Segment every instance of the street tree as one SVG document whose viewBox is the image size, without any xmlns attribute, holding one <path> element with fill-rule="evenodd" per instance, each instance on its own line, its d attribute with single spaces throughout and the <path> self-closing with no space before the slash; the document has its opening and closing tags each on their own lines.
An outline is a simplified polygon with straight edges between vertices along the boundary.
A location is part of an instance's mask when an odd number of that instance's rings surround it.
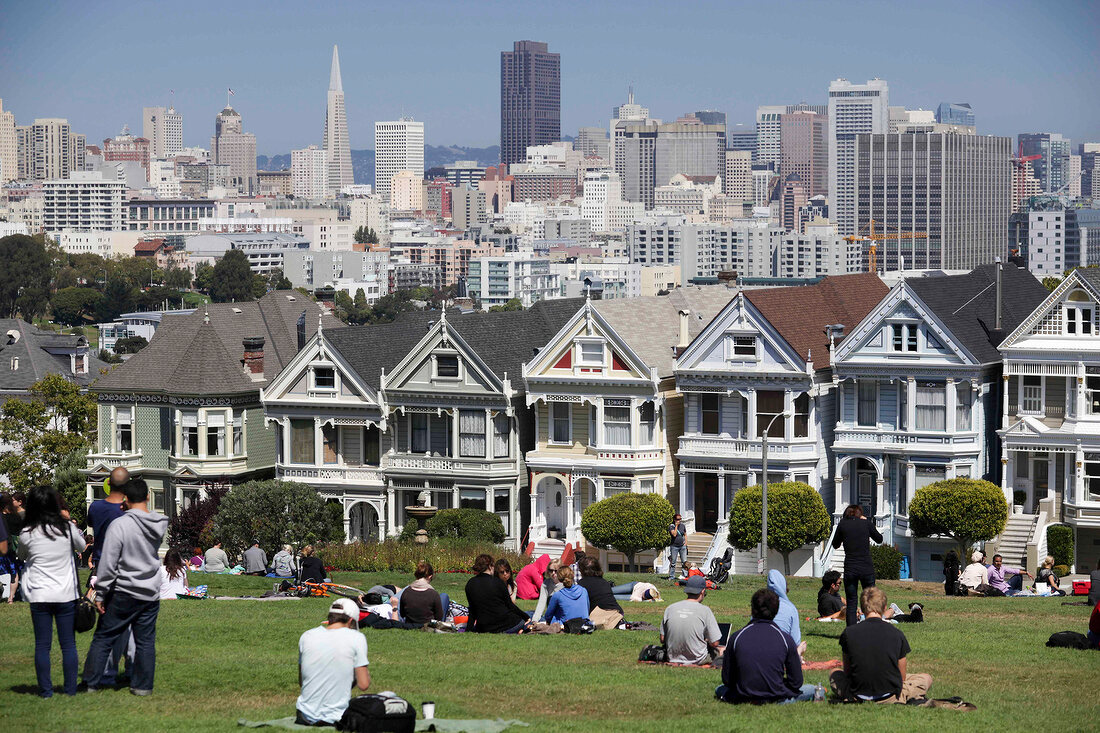
<svg viewBox="0 0 1100 733">
<path fill-rule="evenodd" d="M 784 575 L 790 575 L 790 553 L 806 545 L 824 541 L 828 536 L 831 524 L 830 518 L 819 493 L 807 484 L 800 482 L 777 482 L 768 485 L 768 547 L 782 554 L 784 561 Z M 750 550 L 760 545 L 762 534 L 762 487 L 758 485 L 741 489 L 735 493 L 730 511 L 729 544 L 740 550 Z"/>
<path fill-rule="evenodd" d="M 253 274 L 250 268 L 248 257 L 241 250 L 231 249 L 224 255 L 214 267 L 211 279 L 210 294 L 214 302 L 241 302 L 250 301 L 255 299 Z"/>
<path fill-rule="evenodd" d="M 628 492 L 616 494 L 588 506 L 582 514 L 581 531 L 588 543 L 606 549 L 614 549 L 626 555 L 631 571 L 636 569 L 635 556 L 638 552 L 665 547 L 670 543 L 669 526 L 673 521 L 674 509 L 667 499 L 656 494 L 637 494 Z"/>
<path fill-rule="evenodd" d="M 967 557 L 970 548 L 977 543 L 989 540 L 997 536 L 1004 530 L 1008 516 L 1008 505 L 1003 492 L 996 484 L 981 479 L 957 478 L 939 481 L 917 489 L 908 507 L 909 527 L 919 537 L 944 536 L 954 539 L 959 545 L 960 557 Z"/>
<path fill-rule="evenodd" d="M 74 451 L 88 447 L 91 433 L 95 426 L 96 405 L 95 400 L 82 391 L 78 385 L 57 374 L 51 374 L 30 386 L 28 398 L 8 398 L 0 409 L 0 442 L 8 447 L 0 453 L 0 474 L 5 474 L 10 485 L 14 488 L 24 490 L 38 484 L 49 483 L 65 457 Z"/>
</svg>

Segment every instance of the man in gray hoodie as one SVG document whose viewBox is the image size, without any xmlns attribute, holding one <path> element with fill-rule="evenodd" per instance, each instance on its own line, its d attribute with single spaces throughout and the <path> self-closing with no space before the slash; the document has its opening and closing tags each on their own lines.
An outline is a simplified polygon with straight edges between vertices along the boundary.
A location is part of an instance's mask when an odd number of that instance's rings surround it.
<svg viewBox="0 0 1100 733">
<path fill-rule="evenodd" d="M 141 697 L 152 693 L 155 665 L 155 633 L 157 616 L 159 612 L 160 571 L 161 561 L 157 553 L 166 533 L 168 518 L 148 509 L 148 485 L 143 479 L 132 479 L 125 487 L 127 512 L 112 523 L 103 541 L 97 578 L 95 603 L 101 615 L 86 658 L 83 678 L 89 692 L 100 688 L 108 654 L 117 638 L 129 628 L 134 635 L 135 653 L 130 692 Z"/>
<path fill-rule="evenodd" d="M 244 553 L 245 574 L 252 575 L 263 575 L 267 573 L 267 565 L 268 559 L 266 554 L 259 546 L 258 541 L 253 541 L 251 546 Z"/>
</svg>

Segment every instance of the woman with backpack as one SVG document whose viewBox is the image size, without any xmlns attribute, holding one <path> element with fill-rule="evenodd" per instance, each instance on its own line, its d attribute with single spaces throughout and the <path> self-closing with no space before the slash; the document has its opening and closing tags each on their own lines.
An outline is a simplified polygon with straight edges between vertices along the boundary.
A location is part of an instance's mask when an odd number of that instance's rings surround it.
<svg viewBox="0 0 1100 733">
<path fill-rule="evenodd" d="M 51 486 L 39 486 L 30 490 L 27 498 L 25 519 L 20 536 L 20 554 L 26 561 L 24 576 L 24 596 L 29 603 L 35 638 L 35 666 L 40 696 L 46 699 L 53 696 L 50 661 L 53 628 L 56 623 L 58 640 L 61 648 L 64 674 L 64 693 L 71 696 L 76 694 L 78 669 L 74 624 L 79 587 L 75 555 L 85 548 L 84 534 L 62 516 L 57 493 Z"/>
</svg>

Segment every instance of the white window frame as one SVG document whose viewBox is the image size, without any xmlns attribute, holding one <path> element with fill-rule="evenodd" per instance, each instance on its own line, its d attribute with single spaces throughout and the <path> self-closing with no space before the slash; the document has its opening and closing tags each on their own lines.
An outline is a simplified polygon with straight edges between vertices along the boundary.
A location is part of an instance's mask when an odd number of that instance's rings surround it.
<svg viewBox="0 0 1100 733">
<path fill-rule="evenodd" d="M 887 336 L 889 340 L 889 352 L 897 354 L 915 354 L 919 351 L 918 340 L 919 328 L 917 323 L 903 323 L 890 323 L 890 329 Z"/>
<path fill-rule="evenodd" d="M 235 457 L 243 456 L 246 452 L 244 422 L 244 412 L 234 412 L 232 419 L 232 452 Z"/>
<path fill-rule="evenodd" d="M 643 447 L 653 447 L 657 445 L 657 436 L 658 414 L 655 401 L 647 400 L 638 404 L 639 441 L 639 445 Z M 647 404 L 651 406 L 652 412 L 652 421 L 643 420 L 643 411 Z M 645 435 L 648 427 L 649 435 Z"/>
<path fill-rule="evenodd" d="M 611 448 L 629 448 L 633 446 L 634 434 L 632 423 L 632 411 L 629 406 L 605 406 L 603 410 L 603 424 L 601 427 L 602 432 L 601 439 L 602 437 L 601 445 Z M 628 437 L 626 443 L 612 443 L 608 436 L 608 425 L 619 426 L 625 425 L 627 429 Z M 609 420 L 609 411 L 622 410 L 626 412 L 626 420 Z"/>
<path fill-rule="evenodd" d="M 727 333 L 725 339 L 725 360 L 737 362 L 754 362 L 759 361 L 760 340 L 755 333 Z M 747 353 L 736 353 L 739 348 L 744 349 L 747 345 L 747 341 L 751 341 L 752 350 L 751 354 Z"/>
<path fill-rule="evenodd" d="M 1063 335 L 1074 336 L 1094 336 L 1094 321 L 1096 304 L 1091 302 L 1087 303 L 1065 302 L 1063 306 Z"/>
<path fill-rule="evenodd" d="M 316 364 L 310 367 L 310 383 L 312 391 L 333 392 L 338 391 L 339 385 L 338 371 L 333 365 L 325 364 Z M 332 374 L 332 386 L 322 386 L 318 384 L 317 377 L 318 370 L 329 370 Z"/>
<path fill-rule="evenodd" d="M 134 430 L 135 406 L 115 407 L 115 452 L 129 454 L 135 452 L 134 447 Z M 123 424 L 128 428 L 130 448 L 125 451 L 122 446 L 122 431 Z M 119 415 L 124 413 L 127 415 L 127 422 L 124 423 L 119 420 Z"/>
<path fill-rule="evenodd" d="M 1085 377 L 1085 412 L 1089 415 L 1100 415 L 1100 374 L 1095 374 L 1088 372 Z"/>
<path fill-rule="evenodd" d="M 1030 375 L 1025 375 L 1020 378 L 1019 385 L 1018 413 L 1022 415 L 1029 415 L 1036 416 L 1045 414 L 1045 379 L 1041 376 L 1037 377 L 1040 383 L 1037 387 L 1033 385 L 1027 385 L 1026 382 Z M 1038 389 L 1037 398 L 1033 393 L 1030 397 L 1028 394 L 1028 389 Z"/>
<path fill-rule="evenodd" d="M 605 367 L 607 358 L 606 354 L 607 350 L 603 341 L 599 339 L 576 339 L 577 353 L 577 357 L 576 362 L 579 367 Z M 586 346 L 590 347 L 597 346 L 600 348 L 600 357 L 598 361 L 593 361 L 586 359 L 585 350 Z"/>
<path fill-rule="evenodd" d="M 198 411 L 180 411 L 180 432 L 179 455 L 185 457 L 199 457 L 201 448 L 201 437 L 199 433 L 198 416 Z M 188 430 L 192 430 L 195 437 L 195 447 L 194 452 L 188 452 Z M 193 425 L 186 424 L 193 421 Z"/>
<path fill-rule="evenodd" d="M 463 377 L 462 361 L 457 351 L 443 351 L 434 353 L 432 358 L 433 370 L 433 379 L 447 381 L 461 381 Z M 439 371 L 439 361 L 440 357 L 454 358 L 456 363 L 457 370 L 455 375 L 441 375 Z"/>
<path fill-rule="evenodd" d="M 226 411 L 215 410 L 205 412 L 205 429 L 203 438 L 206 442 L 206 451 L 207 457 L 216 458 L 223 458 L 228 456 L 227 447 L 227 426 L 231 424 Z M 210 450 L 212 437 L 215 442 L 215 452 Z M 213 423 L 218 421 L 222 422 L 220 426 Z"/>
<path fill-rule="evenodd" d="M 880 397 L 879 393 L 880 385 L 877 380 L 858 380 L 856 388 L 856 422 L 857 426 L 870 428 L 877 427 L 879 423 L 879 411 Z M 870 423 L 865 423 L 860 421 L 861 406 L 863 402 L 860 393 L 862 388 L 865 383 L 870 383 L 874 385 L 875 398 L 874 399 L 874 421 Z"/>
<path fill-rule="evenodd" d="M 552 445 L 572 445 L 572 426 L 573 416 L 572 403 L 566 402 L 550 402 L 548 412 L 548 443 Z M 564 409 L 566 412 L 565 418 L 567 427 L 567 432 L 565 440 L 559 440 L 555 438 L 555 424 L 563 419 L 561 416 L 554 413 L 559 409 Z"/>
</svg>

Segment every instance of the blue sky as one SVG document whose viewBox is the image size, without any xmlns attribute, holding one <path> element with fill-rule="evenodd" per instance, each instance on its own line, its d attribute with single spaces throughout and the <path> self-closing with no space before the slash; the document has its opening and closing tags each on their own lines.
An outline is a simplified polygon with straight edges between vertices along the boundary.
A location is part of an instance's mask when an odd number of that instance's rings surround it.
<svg viewBox="0 0 1100 733">
<path fill-rule="evenodd" d="M 850 2 L 568 2 L 283 2 L 90 2 L 0 0 L 0 96 L 22 125 L 38 117 L 65 117 L 92 142 L 114 134 L 125 124 L 140 131 L 141 107 L 168 103 L 173 88 L 176 109 L 184 115 L 184 144 L 206 147 L 228 86 L 261 155 L 280 153 L 321 140 L 332 44 L 339 44 L 352 148 L 373 147 L 373 122 L 409 114 L 425 122 L 429 144 L 492 145 L 499 139 L 499 53 L 518 39 L 543 40 L 562 55 L 562 130 L 572 135 L 580 125 L 606 125 L 612 107 L 624 101 L 628 84 L 634 83 L 637 101 L 664 120 L 707 107 L 727 111 L 730 124 L 752 122 L 757 104 L 825 103 L 828 82 L 840 76 L 857 82 L 877 76 L 890 82 L 890 103 L 930 109 L 942 101 L 969 101 L 975 108 L 980 133 L 1011 135 L 1024 131 L 1060 131 L 1075 141 L 1100 141 L 1100 5 L 1096 2 Z"/>
</svg>

